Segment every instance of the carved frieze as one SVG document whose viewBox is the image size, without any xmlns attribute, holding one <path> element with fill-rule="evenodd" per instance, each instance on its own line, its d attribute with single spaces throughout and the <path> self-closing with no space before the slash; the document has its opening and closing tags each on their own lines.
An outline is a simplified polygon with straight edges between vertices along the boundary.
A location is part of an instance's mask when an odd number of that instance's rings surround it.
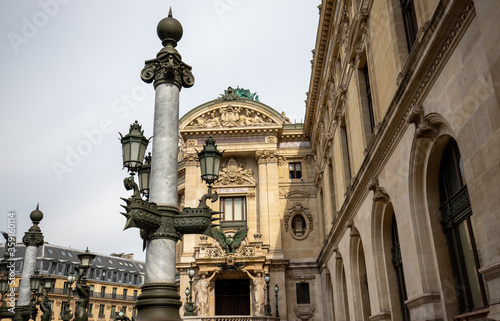
<svg viewBox="0 0 500 321">
<path fill-rule="evenodd" d="M 277 123 L 265 114 L 255 110 L 234 104 L 235 105 L 230 104 L 210 111 L 199 116 L 188 124 L 185 128 L 187 129 L 202 128 L 222 128 L 247 127 L 277 125 Z"/>
</svg>

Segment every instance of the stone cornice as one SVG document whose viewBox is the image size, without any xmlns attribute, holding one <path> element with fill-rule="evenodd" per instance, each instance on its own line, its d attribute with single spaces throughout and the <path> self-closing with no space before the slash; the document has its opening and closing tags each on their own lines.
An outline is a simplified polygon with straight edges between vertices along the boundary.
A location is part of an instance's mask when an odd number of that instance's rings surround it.
<svg viewBox="0 0 500 321">
<path fill-rule="evenodd" d="M 436 11 L 429 22 L 425 24 L 425 31 L 423 31 L 422 42 L 419 47 L 421 58 L 411 74 L 406 76 L 404 80 L 398 87 L 378 130 L 373 137 L 373 141 L 366 152 L 366 156 L 348 192 L 339 212 L 339 217 L 328 235 L 317 261 L 319 265 L 323 264 L 328 257 L 334 243 L 341 237 L 347 221 L 358 209 L 368 190 L 367 186 L 373 178 L 377 177 L 408 126 L 407 118 L 414 106 L 422 104 L 431 86 L 436 79 L 448 58 L 475 15 L 473 0 L 463 4 L 463 2 L 441 0 L 436 7 Z"/>
</svg>

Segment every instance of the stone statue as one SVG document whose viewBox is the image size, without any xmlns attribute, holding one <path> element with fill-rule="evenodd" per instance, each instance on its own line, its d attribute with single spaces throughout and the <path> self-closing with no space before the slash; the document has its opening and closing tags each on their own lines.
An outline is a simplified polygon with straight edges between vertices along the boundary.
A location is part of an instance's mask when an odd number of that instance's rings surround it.
<svg viewBox="0 0 500 321">
<path fill-rule="evenodd" d="M 265 291 L 266 283 L 264 279 L 264 277 L 261 272 L 257 272 L 257 274 L 255 277 L 250 274 L 247 270 L 243 269 L 242 271 L 246 272 L 248 275 L 252 280 L 254 287 L 254 294 L 255 312 L 255 316 L 264 316 L 265 314 Z"/>
<path fill-rule="evenodd" d="M 40 308 L 43 313 L 41 316 L 41 321 L 50 321 L 52 317 L 52 309 L 49 299 L 48 301 L 48 297 L 44 297 L 40 305 Z"/>
<path fill-rule="evenodd" d="M 76 304 L 75 313 L 75 317 L 72 321 L 88 321 L 88 316 L 87 309 L 89 305 L 89 299 L 90 287 L 86 283 L 85 278 L 82 282 L 83 273 L 78 273 L 80 274 L 77 281 L 76 285 L 76 289 L 79 296 L 79 298 Z"/>
<path fill-rule="evenodd" d="M 196 301 L 196 305 L 198 309 L 198 316 L 207 316 L 209 311 L 209 288 L 210 282 L 218 271 L 216 271 L 208 278 L 206 278 L 206 273 L 201 274 L 201 279 L 197 282 L 196 286 L 197 296 Z"/>
</svg>

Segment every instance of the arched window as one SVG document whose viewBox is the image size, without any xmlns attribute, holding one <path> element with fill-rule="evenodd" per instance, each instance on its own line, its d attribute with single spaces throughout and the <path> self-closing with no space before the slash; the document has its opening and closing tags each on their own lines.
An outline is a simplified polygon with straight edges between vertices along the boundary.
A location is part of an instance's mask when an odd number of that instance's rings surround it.
<svg viewBox="0 0 500 321">
<path fill-rule="evenodd" d="M 478 271 L 480 267 L 479 257 L 475 243 L 474 233 L 475 227 L 467 187 L 465 180 L 462 161 L 456 141 L 452 139 L 445 148 L 440 166 L 439 180 L 442 220 L 443 229 L 447 239 L 459 308 L 459 314 L 487 306 L 487 296 L 482 278 Z"/>
<path fill-rule="evenodd" d="M 409 321 L 410 317 L 409 310 L 405 302 L 408 299 L 407 294 L 401 253 L 396 218 L 394 214 L 393 214 L 391 230 L 392 248 L 392 262 L 395 270 L 398 288 L 398 294 L 400 306 L 401 314 L 401 319 L 404 321 Z"/>
</svg>

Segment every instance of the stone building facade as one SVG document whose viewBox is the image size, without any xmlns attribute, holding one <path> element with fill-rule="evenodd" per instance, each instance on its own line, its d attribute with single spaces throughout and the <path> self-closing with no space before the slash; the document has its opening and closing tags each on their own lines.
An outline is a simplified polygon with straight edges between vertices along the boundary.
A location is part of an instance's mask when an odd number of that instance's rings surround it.
<svg viewBox="0 0 500 321">
<path fill-rule="evenodd" d="M 90 298 L 88 314 L 89 321 L 105 321 L 114 320 L 116 313 L 122 311 L 130 318 L 135 317 L 136 313 L 135 303 L 141 292 L 141 286 L 143 282 L 144 262 L 133 260 L 133 254 L 122 254 L 102 255 L 98 254 L 89 270 L 87 275 L 91 293 Z M 55 286 L 49 293 L 49 297 L 53 311 L 52 320 L 62 320 L 61 313 L 67 307 L 68 293 L 68 287 L 67 276 L 74 271 L 74 266 L 79 265 L 80 261 L 77 255 L 85 251 L 45 243 L 38 248 L 36 268 L 42 276 L 50 275 L 56 279 Z M 16 283 L 15 287 L 17 291 L 23 264 L 24 252 L 26 247 L 21 244 L 16 246 L 15 258 L 10 259 L 16 264 Z M 75 289 L 75 284 L 73 282 L 70 305 L 71 312 L 75 313 L 75 305 L 78 295 Z M 41 318 L 42 312 L 38 311 L 37 320 Z M 4 254 L 5 248 L 1 247 L 0 255 Z"/>
<path fill-rule="evenodd" d="M 496 182 L 500 181 L 500 81 L 500 4 L 495 1 L 412 0 L 323 0 L 320 6 L 320 16 L 304 125 L 288 124 L 285 116 L 251 97 L 235 95 L 231 88 L 218 99 L 195 108 L 180 120 L 181 135 L 179 201 L 181 205 L 194 207 L 206 190 L 195 155 L 209 135 L 214 137 L 220 150 L 225 150 L 221 178 L 216 188 L 220 198 L 211 207 L 225 212 L 220 229 L 235 237 L 245 225 L 249 232 L 235 252 L 227 251 L 211 238 L 189 235 L 180 242 L 177 261 L 181 290 L 189 285 L 186 269 L 194 267 L 199 275 L 219 271 L 211 282 L 212 288 L 209 297 L 209 315 L 234 314 L 256 314 L 250 279 L 239 268 L 271 274 L 271 285 L 279 285 L 278 302 L 281 320 L 449 320 L 500 319 L 500 198 Z M 250 305 L 228 311 L 220 306 L 229 297 L 240 297 L 231 306 Z M 229 286 L 234 292 L 224 292 Z"/>
<path fill-rule="evenodd" d="M 305 133 L 311 140 L 316 167 L 314 172 L 320 215 L 324 220 L 321 231 L 322 248 L 316 262 L 321 272 L 323 300 L 328 308 L 321 317 L 325 320 L 471 320 L 482 317 L 500 320 L 500 222 L 497 217 L 500 199 L 496 183 L 500 177 L 500 125 L 499 86 L 500 68 L 499 51 L 500 3 L 493 1 L 473 1 L 405 0 L 363 1 L 322 1 L 306 114 Z"/>
</svg>

